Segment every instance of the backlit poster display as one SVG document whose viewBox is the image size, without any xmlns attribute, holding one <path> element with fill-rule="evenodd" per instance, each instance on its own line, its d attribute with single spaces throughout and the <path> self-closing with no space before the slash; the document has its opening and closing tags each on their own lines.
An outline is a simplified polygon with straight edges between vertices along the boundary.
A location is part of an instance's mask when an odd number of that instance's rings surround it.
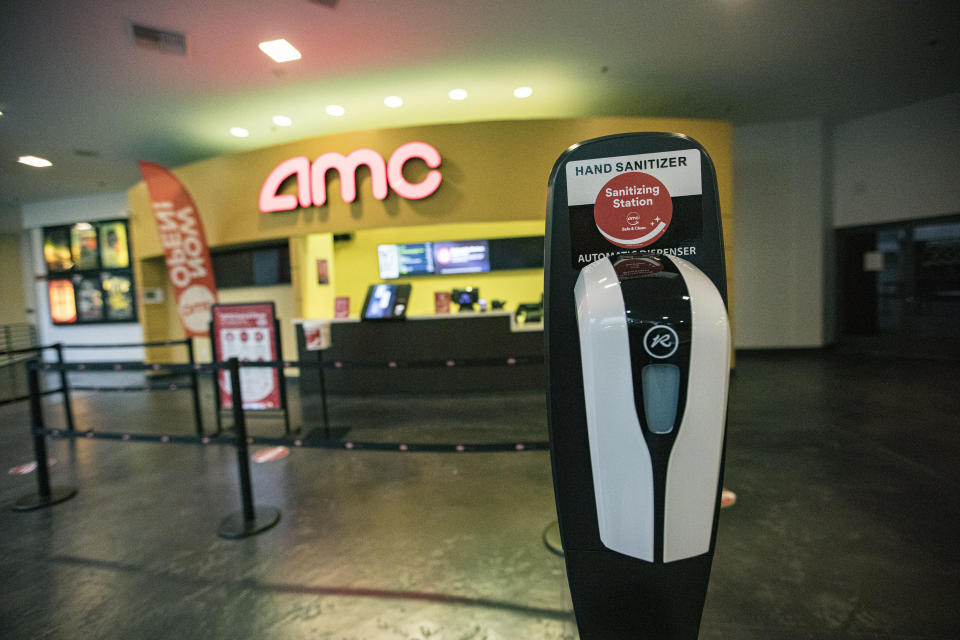
<svg viewBox="0 0 960 640">
<path fill-rule="evenodd" d="M 68 271 L 74 267 L 70 245 L 70 227 L 64 227 L 44 228 L 43 251 L 45 260 L 48 271 L 54 272 Z"/>
<path fill-rule="evenodd" d="M 105 295 L 104 304 L 107 319 L 117 321 L 132 320 L 135 316 L 135 308 L 132 279 L 127 275 L 104 272 L 101 275 L 101 287 Z"/>
<path fill-rule="evenodd" d="M 50 312 L 51 318 L 54 324 L 68 324 L 77 322 L 77 312 L 74 288 L 71 279 L 52 279 L 48 281 L 48 293 L 50 304 Z"/>
<path fill-rule="evenodd" d="M 99 241 L 101 266 L 106 269 L 119 269 L 128 268 L 130 264 L 127 236 L 126 224 L 122 222 L 108 222 L 100 225 L 99 232 Z"/>
<path fill-rule="evenodd" d="M 217 361 L 224 362 L 235 356 L 242 362 L 268 362 L 280 359 L 275 324 L 274 304 L 270 302 L 241 304 L 216 304 L 211 306 Z M 244 409 L 280 409 L 281 403 L 278 369 L 270 367 L 241 368 L 240 375 L 241 391 Z M 219 376 L 219 395 L 221 408 L 232 407 L 232 387 L 229 371 L 223 370 Z"/>
<path fill-rule="evenodd" d="M 89 223 L 76 223 L 71 229 L 71 253 L 75 268 L 80 270 L 95 269 L 99 267 L 99 259 L 97 233 L 96 229 Z"/>
<path fill-rule="evenodd" d="M 43 252 L 49 278 L 48 287 L 51 321 L 58 325 L 122 322 L 135 322 L 137 318 L 135 292 L 126 220 L 107 220 L 43 228 Z"/>
<path fill-rule="evenodd" d="M 78 320 L 82 322 L 95 322 L 104 320 L 104 313 L 103 292 L 100 286 L 99 278 L 94 278 L 77 275 L 74 279 L 74 286 L 76 293 Z"/>
</svg>

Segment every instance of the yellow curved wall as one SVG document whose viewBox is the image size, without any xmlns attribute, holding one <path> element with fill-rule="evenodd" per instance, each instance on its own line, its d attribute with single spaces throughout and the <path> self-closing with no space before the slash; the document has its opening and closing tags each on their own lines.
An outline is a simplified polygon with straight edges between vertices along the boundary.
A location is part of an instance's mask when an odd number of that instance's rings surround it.
<svg viewBox="0 0 960 640">
<path fill-rule="evenodd" d="M 729 285 L 732 289 L 732 171 L 731 126 L 726 122 L 677 119 L 599 118 L 462 123 L 355 132 L 315 138 L 207 160 L 172 169 L 196 202 L 211 247 L 290 238 L 296 313 L 308 317 L 328 316 L 334 295 L 349 295 L 355 316 L 367 285 L 377 280 L 375 252 L 352 253 L 314 235 L 382 229 L 397 229 L 372 236 L 357 234 L 354 243 L 363 244 L 369 239 L 394 242 L 520 235 L 528 233 L 495 233 L 498 223 L 521 220 L 541 225 L 545 217 L 547 177 L 556 159 L 569 145 L 598 136 L 635 131 L 663 131 L 687 134 L 706 148 L 716 166 L 724 230 Z M 374 199 L 370 190 L 370 178 L 365 168 L 358 172 L 357 201 L 347 204 L 339 196 L 339 180 L 332 171 L 327 183 L 328 199 L 324 206 L 273 214 L 260 213 L 258 205 L 260 187 L 271 170 L 282 161 L 299 154 L 312 159 L 328 151 L 347 154 L 359 148 L 372 148 L 386 158 L 400 145 L 412 141 L 428 142 L 441 153 L 443 180 L 437 192 L 424 200 L 408 201 L 391 192 L 384 201 Z M 145 185 L 141 182 L 128 191 L 131 230 L 139 286 L 164 286 L 155 259 L 162 253 Z M 497 286 L 496 279 L 509 274 L 485 274 L 486 284 L 474 279 L 484 297 L 505 298 L 499 288 L 510 287 L 519 302 L 538 299 L 543 273 L 526 273 L 526 280 Z M 140 308 L 145 334 L 151 339 L 181 336 L 168 294 L 166 304 Z M 453 278 L 435 282 L 416 278 L 412 313 L 432 312 L 432 290 L 457 286 Z M 332 285 L 316 285 L 315 258 L 331 253 Z M 419 181 L 426 169 L 420 161 L 409 162 L 406 173 L 411 182 Z M 423 226 L 455 225 L 446 229 L 403 229 Z M 292 179 L 282 193 L 294 193 Z M 473 229 L 459 224 L 481 224 Z"/>
</svg>

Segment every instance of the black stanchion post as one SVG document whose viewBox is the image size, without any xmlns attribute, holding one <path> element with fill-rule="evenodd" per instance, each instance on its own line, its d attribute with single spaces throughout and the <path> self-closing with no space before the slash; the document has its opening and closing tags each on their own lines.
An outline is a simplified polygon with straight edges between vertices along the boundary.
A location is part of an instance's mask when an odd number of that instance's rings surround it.
<svg viewBox="0 0 960 640">
<path fill-rule="evenodd" d="M 9 365 L 4 367 L 7 372 L 7 376 L 9 380 L 11 398 L 15 398 L 17 391 L 17 377 L 15 372 L 15 368 L 12 364 L 15 358 L 14 354 L 9 354 L 4 357 L 3 365 Z M 11 329 L 10 325 L 4 325 L 5 341 L 3 347 L 3 351 L 12 351 L 15 349 L 11 335 Z M 5 401 L 7 398 L 3 398 Z"/>
<path fill-rule="evenodd" d="M 222 421 L 220 391 L 220 369 L 213 367 L 212 370 L 213 394 L 213 401 L 216 427 L 216 431 L 214 435 L 219 436 L 222 432 Z M 209 335 L 211 347 L 211 361 L 214 365 L 220 361 L 217 345 L 218 336 L 215 334 L 214 323 L 211 319 L 209 326 Z"/>
<path fill-rule="evenodd" d="M 61 366 L 64 364 L 63 347 L 63 343 L 56 343 L 54 347 L 57 353 L 57 359 L 58 363 L 61 367 L 59 372 L 61 389 L 63 399 L 65 415 L 68 430 L 73 431 L 75 430 L 69 384 L 68 372 Z"/>
<path fill-rule="evenodd" d="M 269 529 L 279 521 L 280 511 L 271 507 L 255 507 L 253 503 L 247 437 L 242 402 L 239 361 L 235 356 L 229 359 L 229 369 L 231 384 L 232 406 L 236 438 L 235 442 L 241 487 L 242 511 L 229 516 L 222 521 L 218 533 L 221 537 L 232 539 L 248 537 Z"/>
<path fill-rule="evenodd" d="M 42 412 L 42 398 L 39 379 L 39 361 L 30 361 L 27 366 L 28 383 L 30 395 L 31 429 L 33 438 L 38 486 L 38 494 L 29 494 L 18 499 L 11 508 L 16 511 L 27 511 L 47 507 L 72 498 L 78 492 L 72 487 L 51 487 L 49 479 L 48 459 L 46 450 L 44 428 Z"/>
<path fill-rule="evenodd" d="M 325 440 L 330 440 L 331 438 L 328 415 L 327 398 L 327 392 L 325 382 L 325 368 L 323 364 L 323 349 L 319 353 L 320 368 L 319 366 L 319 379 L 321 396 L 322 410 L 322 414 L 324 429 L 324 436 Z"/>
<path fill-rule="evenodd" d="M 196 432 L 198 436 L 203 436 L 204 429 L 203 428 L 202 413 L 200 401 L 199 378 L 195 366 L 196 362 L 192 337 L 187 337 L 185 340 L 189 362 L 191 369 L 190 375 L 192 388 L 192 397 Z"/>
<path fill-rule="evenodd" d="M 279 320 L 274 319 L 274 333 L 276 341 L 276 359 L 279 363 L 276 367 L 278 378 L 278 382 L 281 399 L 281 407 L 284 419 L 285 436 L 290 436 L 291 433 L 289 415 L 289 406 L 287 400 L 287 389 L 284 373 L 282 345 Z"/>
</svg>

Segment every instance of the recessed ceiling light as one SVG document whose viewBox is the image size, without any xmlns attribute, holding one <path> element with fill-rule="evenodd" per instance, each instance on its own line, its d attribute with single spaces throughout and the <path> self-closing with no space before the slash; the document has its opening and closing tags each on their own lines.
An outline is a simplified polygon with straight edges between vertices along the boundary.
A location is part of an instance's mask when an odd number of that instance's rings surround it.
<svg viewBox="0 0 960 640">
<path fill-rule="evenodd" d="M 284 39 L 268 41 L 259 43 L 258 47 L 276 62 L 285 62 L 299 59 L 303 56 L 294 46 Z"/>
<path fill-rule="evenodd" d="M 238 127 L 234 127 L 229 130 L 230 134 L 236 137 L 241 138 L 245 138 L 250 135 L 248 130 L 244 128 Z"/>
<path fill-rule="evenodd" d="M 278 126 L 287 127 L 292 125 L 292 119 L 286 116 L 280 115 L 275 115 L 273 118 L 273 123 Z"/>
<path fill-rule="evenodd" d="M 467 99 L 467 91 L 463 89 L 455 89 L 450 91 L 448 95 L 450 99 L 459 101 Z"/>
<path fill-rule="evenodd" d="M 527 86 L 523 86 L 515 89 L 513 93 L 514 97 L 521 99 L 526 98 L 531 96 L 533 92 L 532 88 Z"/>
<path fill-rule="evenodd" d="M 18 157 L 19 163 L 34 167 L 39 167 L 39 168 L 52 166 L 52 162 L 44 158 L 29 155 Z"/>
<path fill-rule="evenodd" d="M 345 115 L 345 110 L 343 106 L 337 105 L 328 105 L 325 110 L 327 114 L 335 117 L 339 117 Z"/>
<path fill-rule="evenodd" d="M 403 106 L 403 99 L 398 96 L 390 96 L 384 99 L 384 103 L 387 107 L 392 108 L 397 108 Z"/>
</svg>

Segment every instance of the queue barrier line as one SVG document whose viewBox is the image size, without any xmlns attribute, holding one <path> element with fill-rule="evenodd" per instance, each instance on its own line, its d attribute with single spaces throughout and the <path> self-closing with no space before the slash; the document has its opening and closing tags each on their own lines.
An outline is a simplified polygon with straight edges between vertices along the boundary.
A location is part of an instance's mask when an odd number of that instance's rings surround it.
<svg viewBox="0 0 960 640">
<path fill-rule="evenodd" d="M 233 389 L 232 406 L 235 433 L 231 435 L 205 436 L 190 436 L 85 430 L 78 431 L 72 427 L 65 429 L 49 429 L 44 426 L 40 386 L 40 372 L 43 368 L 37 363 L 27 369 L 30 392 L 31 432 L 37 465 L 38 491 L 20 498 L 11 507 L 17 512 L 49 507 L 76 496 L 77 489 L 69 486 L 52 486 L 50 482 L 46 438 L 99 439 L 132 442 L 148 442 L 178 444 L 231 445 L 236 449 L 242 510 L 223 519 L 218 530 L 218 536 L 233 539 L 244 538 L 263 532 L 275 525 L 280 520 L 280 511 L 272 507 L 257 507 L 253 503 L 249 445 L 291 445 L 295 448 L 320 448 L 362 451 L 438 452 L 449 453 L 523 451 L 546 450 L 550 443 L 538 441 L 534 442 L 469 444 L 463 443 L 393 443 L 358 441 L 307 441 L 303 439 L 257 437 L 247 435 L 240 380 L 240 361 L 232 357 L 227 364 Z"/>
<path fill-rule="evenodd" d="M 70 394 L 71 388 L 67 374 L 71 371 L 118 371 L 149 370 L 158 371 L 160 368 L 140 369 L 132 365 L 144 363 L 81 362 L 77 363 L 69 363 L 64 360 L 64 349 L 95 349 L 114 348 L 169 347 L 182 346 L 186 348 L 188 364 L 166 365 L 173 366 L 190 376 L 190 384 L 178 384 L 172 389 L 170 384 L 144 385 L 96 385 L 76 386 L 72 389 L 83 391 L 113 391 L 117 392 L 134 391 L 175 390 L 188 389 L 192 391 L 192 400 L 195 428 L 198 436 L 202 436 L 204 432 L 199 390 L 198 371 L 192 339 L 186 338 L 177 340 L 168 340 L 131 343 L 56 344 L 29 349 L 34 352 L 45 349 L 55 349 L 57 353 L 57 362 L 53 363 L 33 361 L 27 363 L 28 375 L 31 369 L 60 372 L 60 392 L 63 396 L 65 415 L 69 430 L 75 430 Z"/>
<path fill-rule="evenodd" d="M 234 437 L 213 439 L 207 436 L 179 436 L 106 432 L 98 433 L 91 431 L 77 432 L 72 423 L 67 430 L 48 430 L 44 425 L 40 386 L 40 373 L 44 368 L 37 363 L 27 368 L 30 393 L 31 435 L 34 446 L 38 487 L 37 492 L 22 496 L 11 507 L 16 511 L 26 511 L 49 507 L 70 499 L 77 494 L 76 488 L 67 486 L 54 486 L 50 483 L 46 442 L 47 437 L 55 433 L 60 437 L 77 438 L 100 438 L 124 441 L 151 441 L 164 442 L 233 444 L 236 450 L 241 489 L 242 510 L 232 514 L 222 520 L 218 532 L 219 536 L 232 539 L 248 537 L 269 529 L 280 520 L 280 511 L 272 507 L 255 507 L 253 501 L 249 464 L 248 441 L 242 404 L 239 361 L 233 357 L 229 363 L 229 372 L 234 391 L 232 406 L 236 433 Z"/>
<path fill-rule="evenodd" d="M 160 383 L 144 385 L 76 385 L 71 389 L 89 392 L 127 392 L 191 390 L 197 436 L 204 437 L 203 421 L 200 403 L 198 374 L 213 374 L 216 388 L 216 373 L 226 371 L 230 365 L 226 362 L 199 363 L 195 361 L 192 342 L 188 340 L 82 345 L 54 345 L 58 352 L 58 362 L 28 363 L 27 367 L 37 367 L 48 372 L 59 372 L 68 428 L 73 431 L 73 417 L 69 394 L 71 390 L 67 372 L 150 372 L 190 376 L 190 384 Z M 514 366 L 541 364 L 545 361 L 542 356 L 511 356 L 504 358 L 482 358 L 411 360 L 356 360 L 352 361 L 334 360 L 302 361 L 282 360 L 241 362 L 240 368 L 275 368 L 283 381 L 282 369 L 289 368 L 317 369 L 321 371 L 321 386 L 323 422 L 326 439 L 329 439 L 329 421 L 327 417 L 327 398 L 322 372 L 326 370 L 459 368 Z M 148 363 L 137 361 L 116 361 L 65 362 L 62 357 L 63 349 L 140 347 L 145 346 L 186 346 L 189 363 Z M 219 399 L 214 395 L 217 436 L 221 431 Z M 290 436 L 288 416 L 284 408 L 285 435 Z"/>
<path fill-rule="evenodd" d="M 34 353 L 45 350 L 55 349 L 57 345 L 38 345 L 38 346 L 18 348 L 19 349 L 11 349 L 0 352 L 0 357 L 8 355 L 15 355 L 29 353 Z"/>
<path fill-rule="evenodd" d="M 192 384 L 183 384 L 171 383 L 169 384 L 159 383 L 147 385 L 72 385 L 71 389 L 76 391 L 99 392 L 133 392 L 156 391 L 172 391 L 193 389 Z"/>
<path fill-rule="evenodd" d="M 69 349 L 91 349 L 114 348 L 159 347 L 176 346 L 185 346 L 191 343 L 190 339 L 181 339 L 179 340 L 153 341 L 138 343 L 106 343 L 84 344 L 62 344 L 62 348 Z"/>
<path fill-rule="evenodd" d="M 549 441 L 498 442 L 488 443 L 430 443 L 341 440 L 306 440 L 302 438 L 286 438 L 251 436 L 247 435 L 246 440 L 247 445 L 292 447 L 299 449 L 313 449 L 418 453 L 482 453 L 538 451 L 549 450 Z M 92 439 L 147 443 L 176 444 L 235 445 L 238 435 L 203 436 L 126 432 L 97 431 L 92 429 L 71 431 L 52 428 L 32 429 L 33 435 L 50 437 L 56 439 Z"/>
<path fill-rule="evenodd" d="M 266 361 L 240 361 L 240 368 L 311 368 L 334 369 L 359 369 L 382 368 L 390 369 L 518 366 L 534 364 L 542 364 L 545 359 L 541 356 L 520 356 L 503 358 L 438 359 L 410 361 L 392 360 L 387 361 L 375 360 L 339 361 L 294 361 L 288 360 Z M 229 370 L 229 362 L 196 363 L 191 364 L 177 363 L 147 363 L 136 361 L 104 362 L 86 362 L 44 363 L 36 365 L 46 371 L 87 371 L 92 372 L 115 371 L 159 371 L 188 374 L 198 372 L 207 373 L 220 370 Z"/>
<path fill-rule="evenodd" d="M 1 400 L 0 401 L 0 406 L 4 406 L 10 404 L 21 402 L 25 400 L 29 400 L 30 394 L 22 396 L 18 396 Z M 52 394 L 62 393 L 62 389 L 58 388 L 56 389 L 46 390 L 41 392 L 41 396 L 54 395 Z"/>
</svg>

